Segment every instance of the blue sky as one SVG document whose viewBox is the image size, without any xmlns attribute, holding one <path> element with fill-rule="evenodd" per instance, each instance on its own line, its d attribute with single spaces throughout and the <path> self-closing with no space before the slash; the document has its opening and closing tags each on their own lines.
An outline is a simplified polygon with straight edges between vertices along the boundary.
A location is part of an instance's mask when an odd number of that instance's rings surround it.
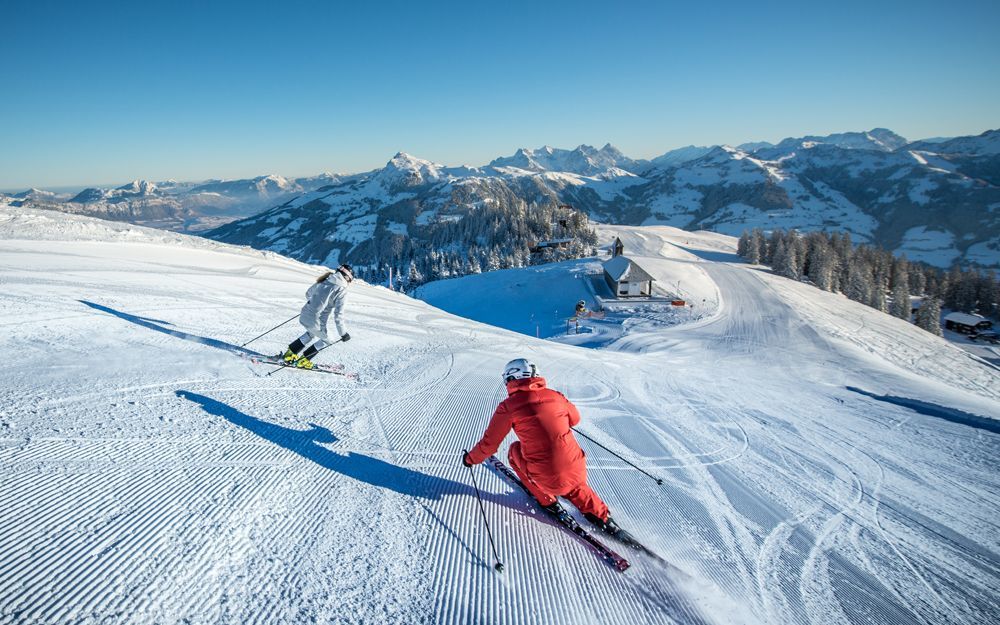
<svg viewBox="0 0 1000 625">
<path fill-rule="evenodd" d="M 0 6 L 0 189 L 122 183 L 135 178 L 196 180 L 277 173 L 289 176 L 366 170 L 383 165 L 397 150 L 451 165 L 480 165 L 522 147 L 614 144 L 632 157 L 648 158 L 687 144 L 733 143 L 888 126 L 909 139 L 979 133 L 1000 126 L 1000 3 L 996 2 L 569 2 L 424 3 L 383 1 L 362 6 L 329 2 L 99 3 L 5 0 Z"/>
</svg>

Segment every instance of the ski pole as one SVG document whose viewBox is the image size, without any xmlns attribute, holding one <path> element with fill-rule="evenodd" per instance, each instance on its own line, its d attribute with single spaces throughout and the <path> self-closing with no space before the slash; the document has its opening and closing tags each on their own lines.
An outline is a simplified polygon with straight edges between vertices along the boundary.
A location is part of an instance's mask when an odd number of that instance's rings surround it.
<svg viewBox="0 0 1000 625">
<path fill-rule="evenodd" d="M 279 365 L 274 369 L 271 372 L 267 373 L 265 377 L 268 377 L 274 373 L 280 370 L 287 368 L 294 368 L 294 364 L 289 364 L 285 365 Z M 322 351 L 331 346 L 337 343 L 342 342 L 343 339 L 338 339 L 338 340 L 328 344 L 322 348 L 317 350 L 317 354 Z M 312 356 L 315 357 L 315 354 Z"/>
<path fill-rule="evenodd" d="M 239 347 L 244 347 L 249 344 L 283 326 L 292 321 L 301 315 L 297 314 L 291 318 L 258 336 L 243 344 Z"/>
<path fill-rule="evenodd" d="M 652 479 L 656 481 L 659 486 L 663 484 L 662 478 L 657 478 L 618 454 L 611 450 L 576 428 L 571 428 L 576 433 L 582 436 L 631 466 Z"/>
<path fill-rule="evenodd" d="M 495 564 L 494 568 L 499 572 L 503 572 L 503 565 L 500 561 L 488 522 L 480 493 L 472 467 L 468 466 L 471 475 L 484 524 L 486 528 L 489 539 L 495 560 Z M 463 449 L 463 457 L 468 454 L 468 451 Z"/>
</svg>

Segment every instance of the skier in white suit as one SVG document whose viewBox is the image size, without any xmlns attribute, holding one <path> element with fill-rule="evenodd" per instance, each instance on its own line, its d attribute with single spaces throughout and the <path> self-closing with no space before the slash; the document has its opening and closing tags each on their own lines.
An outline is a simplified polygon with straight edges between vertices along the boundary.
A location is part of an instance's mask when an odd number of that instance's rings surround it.
<svg viewBox="0 0 1000 625">
<path fill-rule="evenodd" d="M 316 283 L 309 288 L 306 294 L 307 300 L 300 313 L 299 320 L 306 332 L 288 346 L 281 358 L 286 362 L 300 368 L 312 369 L 314 365 L 311 360 L 319 350 L 335 342 L 330 340 L 327 330 L 327 322 L 332 311 L 336 328 L 341 341 L 347 342 L 351 338 L 345 327 L 342 314 L 347 294 L 347 288 L 354 278 L 351 266 L 343 264 L 334 271 L 328 271 L 317 279 Z"/>
</svg>

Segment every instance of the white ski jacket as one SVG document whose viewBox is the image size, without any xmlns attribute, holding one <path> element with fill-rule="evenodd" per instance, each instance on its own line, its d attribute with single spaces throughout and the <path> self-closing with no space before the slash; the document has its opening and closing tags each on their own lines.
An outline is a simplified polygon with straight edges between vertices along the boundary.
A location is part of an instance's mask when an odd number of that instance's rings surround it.
<svg viewBox="0 0 1000 625">
<path fill-rule="evenodd" d="M 334 271 L 327 279 L 310 287 L 307 292 L 307 301 L 300 312 L 300 323 L 314 336 L 328 342 L 332 342 L 327 333 L 327 323 L 332 310 L 338 335 L 332 340 L 337 340 L 347 332 L 342 315 L 347 293 L 348 282 L 339 271 Z"/>
</svg>

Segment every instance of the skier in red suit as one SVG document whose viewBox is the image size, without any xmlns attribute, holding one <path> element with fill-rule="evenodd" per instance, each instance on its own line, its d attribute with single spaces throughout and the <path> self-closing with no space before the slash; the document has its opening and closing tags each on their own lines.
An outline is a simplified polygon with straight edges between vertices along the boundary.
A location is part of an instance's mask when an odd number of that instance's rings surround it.
<svg viewBox="0 0 1000 625">
<path fill-rule="evenodd" d="M 565 497 L 599 528 L 613 535 L 619 532 L 618 526 L 609 515 L 608 507 L 587 483 L 585 456 L 570 429 L 581 421 L 579 411 L 564 395 L 546 387 L 546 380 L 539 376 L 535 365 L 522 357 L 507 364 L 503 376 L 509 395 L 497 408 L 482 438 L 462 459 L 466 466 L 481 463 L 494 453 L 512 428 L 519 440 L 510 446 L 508 457 L 511 467 L 541 505 L 558 516 L 568 514 L 557 500 L 557 496 Z"/>
</svg>

